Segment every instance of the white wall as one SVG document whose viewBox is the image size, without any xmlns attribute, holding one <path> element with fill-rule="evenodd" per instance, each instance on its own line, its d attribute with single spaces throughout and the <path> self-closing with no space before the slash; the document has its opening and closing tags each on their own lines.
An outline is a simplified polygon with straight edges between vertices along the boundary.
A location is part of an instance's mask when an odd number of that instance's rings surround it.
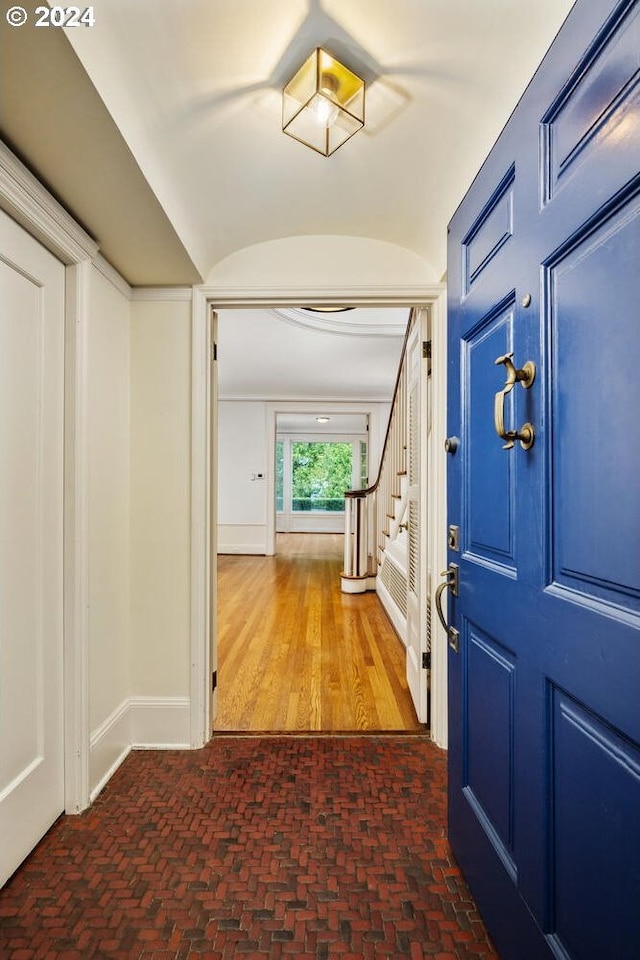
<svg viewBox="0 0 640 960">
<path fill-rule="evenodd" d="M 90 781 L 93 788 L 128 744 L 125 727 L 107 737 L 100 735 L 117 715 L 130 693 L 129 644 L 129 304 L 126 296 L 93 266 L 90 278 L 87 317 L 87 413 L 88 425 L 89 639 L 89 721 L 91 734 Z"/>
<path fill-rule="evenodd" d="M 265 403 L 257 401 L 221 401 L 218 405 L 218 553 L 264 553 L 266 549 L 267 495 L 267 474 L 273 471 L 273 453 L 267 450 Z M 263 473 L 264 479 L 250 479 L 256 473 Z"/>
<path fill-rule="evenodd" d="M 315 410 L 313 403 L 296 402 L 221 400 L 218 405 L 218 553 L 264 554 L 268 550 L 269 498 L 273 492 L 275 423 L 277 411 L 288 412 Z M 385 402 L 354 403 L 333 401 L 329 403 L 323 401 L 322 410 L 334 413 L 365 413 L 369 415 L 370 471 L 374 475 L 386 429 L 390 404 Z M 251 474 L 260 472 L 265 474 L 265 480 L 250 480 Z"/>
</svg>

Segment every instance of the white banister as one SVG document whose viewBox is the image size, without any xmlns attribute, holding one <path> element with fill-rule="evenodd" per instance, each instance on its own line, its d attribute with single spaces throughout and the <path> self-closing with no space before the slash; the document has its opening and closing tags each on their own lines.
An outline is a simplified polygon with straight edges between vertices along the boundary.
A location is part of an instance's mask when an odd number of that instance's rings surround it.
<svg viewBox="0 0 640 960">
<path fill-rule="evenodd" d="M 353 502 L 351 498 L 345 498 L 345 522 L 344 545 L 344 563 L 343 576 L 348 577 L 352 576 L 351 550 L 352 528 L 352 520 Z"/>
</svg>

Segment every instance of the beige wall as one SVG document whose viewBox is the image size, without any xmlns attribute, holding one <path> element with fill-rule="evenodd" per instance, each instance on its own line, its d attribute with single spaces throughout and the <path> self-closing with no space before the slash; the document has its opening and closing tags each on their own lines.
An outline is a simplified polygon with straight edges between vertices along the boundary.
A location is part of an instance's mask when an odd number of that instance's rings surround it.
<svg viewBox="0 0 640 960">
<path fill-rule="evenodd" d="M 131 690 L 135 697 L 185 697 L 189 696 L 190 564 L 190 428 L 191 303 L 155 300 L 135 301 L 131 305 Z"/>
<path fill-rule="evenodd" d="M 90 791 L 94 797 L 133 744 L 178 745 L 188 742 L 189 718 L 190 612 L 190 422 L 191 308 L 189 302 L 137 301 L 116 277 L 113 284 L 96 268 L 91 275 L 87 327 L 88 361 L 87 379 L 89 432 L 89 637 Z"/>
</svg>

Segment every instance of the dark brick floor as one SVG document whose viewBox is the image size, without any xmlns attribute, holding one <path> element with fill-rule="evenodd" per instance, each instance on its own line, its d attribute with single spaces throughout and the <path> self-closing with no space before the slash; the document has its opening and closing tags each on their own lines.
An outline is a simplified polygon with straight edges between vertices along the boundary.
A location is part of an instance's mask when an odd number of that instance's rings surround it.
<svg viewBox="0 0 640 960">
<path fill-rule="evenodd" d="M 295 960 L 406 958 L 413 960 L 485 960 L 497 958 L 446 841 L 445 801 L 446 755 L 423 737 L 280 737 L 219 737 L 200 752 L 137 752 L 130 755 L 94 804 L 83 816 L 61 818 L 0 894 L 0 958 L 7 960 L 222 960 L 231 957 Z"/>
</svg>

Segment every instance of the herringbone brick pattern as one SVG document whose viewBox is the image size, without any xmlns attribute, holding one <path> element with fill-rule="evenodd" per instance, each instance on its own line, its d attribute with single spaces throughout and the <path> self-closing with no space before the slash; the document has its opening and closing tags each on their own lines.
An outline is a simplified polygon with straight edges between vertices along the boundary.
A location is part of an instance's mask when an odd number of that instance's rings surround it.
<svg viewBox="0 0 640 960">
<path fill-rule="evenodd" d="M 6 960 L 223 960 L 227 958 L 302 960 L 406 958 L 413 960 L 487 960 L 497 958 L 446 841 L 446 755 L 423 737 L 276 737 L 218 737 L 203 750 L 131 753 L 92 807 L 81 816 L 61 818 L 0 894 L 0 956 Z"/>
</svg>

